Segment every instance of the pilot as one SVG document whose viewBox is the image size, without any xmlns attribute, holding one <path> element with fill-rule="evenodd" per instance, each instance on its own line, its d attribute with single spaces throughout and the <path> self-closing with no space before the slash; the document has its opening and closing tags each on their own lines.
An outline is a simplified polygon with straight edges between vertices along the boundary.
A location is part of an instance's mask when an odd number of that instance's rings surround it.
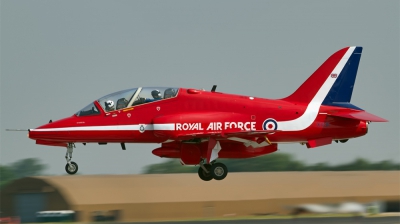
<svg viewBox="0 0 400 224">
<path fill-rule="evenodd" d="M 170 98 L 174 97 L 175 93 L 174 89 L 170 88 L 168 89 L 166 89 L 164 93 L 164 99 Z"/>
<path fill-rule="evenodd" d="M 125 98 L 120 98 L 117 102 L 116 110 L 117 108 L 117 110 L 125 108 L 127 106 L 128 102 Z"/>
<path fill-rule="evenodd" d="M 151 93 L 152 97 L 153 95 L 154 101 L 162 99 L 161 96 L 161 94 L 159 90 L 153 90 Z"/>
<path fill-rule="evenodd" d="M 105 102 L 105 109 L 108 113 L 108 111 L 112 111 L 115 110 L 114 107 L 114 102 L 111 100 L 109 100 Z"/>
<path fill-rule="evenodd" d="M 161 97 L 161 93 L 160 91 L 156 89 L 157 90 L 153 90 L 151 93 L 151 94 L 153 98 L 153 99 L 146 98 L 145 102 L 150 102 L 157 101 L 162 99 Z"/>
</svg>

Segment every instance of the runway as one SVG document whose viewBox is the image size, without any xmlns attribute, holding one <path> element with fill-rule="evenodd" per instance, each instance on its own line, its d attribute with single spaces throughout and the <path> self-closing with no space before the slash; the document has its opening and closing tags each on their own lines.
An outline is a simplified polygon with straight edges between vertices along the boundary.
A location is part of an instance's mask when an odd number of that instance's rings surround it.
<svg viewBox="0 0 400 224">
<path fill-rule="evenodd" d="M 294 224 L 334 224 L 338 223 L 349 224 L 395 224 L 400 223 L 400 216 L 394 217 L 378 217 L 374 218 L 370 217 L 369 218 L 359 217 L 339 217 L 335 218 L 331 217 L 325 218 L 306 218 L 284 219 L 264 219 L 230 220 L 220 220 L 198 221 L 178 221 L 156 222 L 139 222 L 139 223 L 146 224 L 152 223 L 169 224 Z M 134 222 L 136 224 L 138 223 L 138 222 Z"/>
</svg>

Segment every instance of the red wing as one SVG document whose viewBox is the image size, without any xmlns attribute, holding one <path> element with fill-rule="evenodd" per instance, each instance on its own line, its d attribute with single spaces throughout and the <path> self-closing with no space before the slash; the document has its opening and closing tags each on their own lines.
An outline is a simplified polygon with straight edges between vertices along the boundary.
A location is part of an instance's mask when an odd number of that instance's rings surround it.
<svg viewBox="0 0 400 224">
<path fill-rule="evenodd" d="M 340 112 L 332 114 L 328 114 L 331 116 L 341 117 L 346 118 L 360 120 L 364 121 L 381 122 L 387 122 L 388 120 L 382 118 L 372 114 L 365 111 L 358 111 L 356 112 Z"/>
</svg>

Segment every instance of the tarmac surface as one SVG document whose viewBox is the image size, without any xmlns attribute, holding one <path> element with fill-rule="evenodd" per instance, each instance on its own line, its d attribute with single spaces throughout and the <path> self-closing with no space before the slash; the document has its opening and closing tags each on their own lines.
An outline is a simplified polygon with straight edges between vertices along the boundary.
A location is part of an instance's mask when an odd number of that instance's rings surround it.
<svg viewBox="0 0 400 224">
<path fill-rule="evenodd" d="M 178 221 L 156 222 L 138 222 L 144 224 L 154 223 L 167 224 L 276 224 L 293 224 L 291 223 L 298 224 L 337 224 L 335 223 L 351 224 L 400 224 L 400 216 L 395 216 L 393 217 L 377 217 L 371 218 L 373 217 L 368 218 L 360 217 L 338 217 L 332 218 L 334 217 L 322 218 L 305 218 L 283 219 L 259 219 L 237 220 L 220 220 L 198 221 Z M 137 222 L 134 223 L 137 224 Z"/>
</svg>

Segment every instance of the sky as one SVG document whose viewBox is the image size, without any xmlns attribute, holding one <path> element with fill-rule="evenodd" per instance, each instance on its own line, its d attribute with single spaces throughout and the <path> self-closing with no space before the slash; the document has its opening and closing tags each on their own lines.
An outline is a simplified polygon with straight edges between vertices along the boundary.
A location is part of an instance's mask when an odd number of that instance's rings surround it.
<svg viewBox="0 0 400 224">
<path fill-rule="evenodd" d="M 123 1 L 73 1 L 23 1 L 1 0 L 1 80 L 1 131 L 0 165 L 7 165 L 24 158 L 39 158 L 47 167 L 46 174 L 65 175 L 65 148 L 39 145 L 27 137 L 27 132 L 5 132 L 9 128 L 34 128 L 53 120 L 70 116 L 98 98 L 119 90 L 143 86 L 167 86 L 211 89 L 212 85 L 218 85 L 217 91 L 275 99 L 286 97 L 296 89 L 333 53 L 346 46 L 364 46 L 352 99 L 353 104 L 381 117 L 388 119 L 388 123 L 372 123 L 366 136 L 350 140 L 345 144 L 336 144 L 310 149 L 298 144 L 279 144 L 279 151 L 292 154 L 296 159 L 309 163 L 323 162 L 333 164 L 347 163 L 357 158 L 365 158 L 371 161 L 393 160 L 400 162 L 399 131 L 399 11 L 399 0 L 377 1 L 362 0 L 346 1 L 297 1 L 281 0 L 259 1 Z M 150 153 L 159 144 L 127 144 L 127 150 L 122 151 L 119 144 L 98 145 L 94 144 L 77 144 L 72 160 L 79 164 L 79 174 L 129 174 L 140 173 L 146 165 L 166 161 Z"/>
</svg>

